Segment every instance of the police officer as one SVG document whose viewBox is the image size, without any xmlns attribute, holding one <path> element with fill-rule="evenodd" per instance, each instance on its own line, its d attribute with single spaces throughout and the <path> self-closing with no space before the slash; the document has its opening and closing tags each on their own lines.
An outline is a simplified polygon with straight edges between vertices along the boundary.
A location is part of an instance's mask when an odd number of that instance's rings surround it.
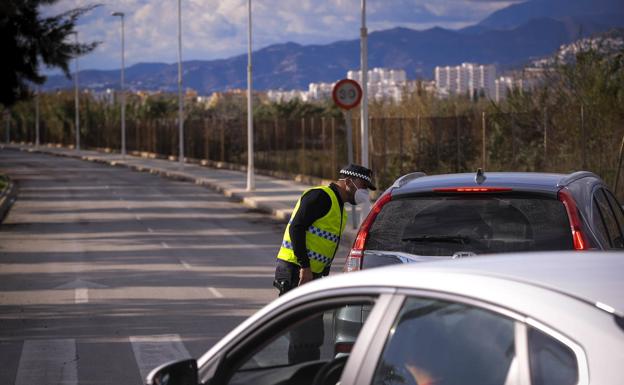
<svg viewBox="0 0 624 385">
<path fill-rule="evenodd" d="M 304 192 L 297 203 L 284 233 L 284 237 L 277 258 L 274 285 L 279 289 L 279 296 L 298 286 L 317 278 L 328 275 L 334 257 L 347 222 L 347 216 L 344 203 L 358 204 L 369 201 L 369 190 L 377 190 L 372 181 L 372 173 L 370 169 L 357 165 L 351 164 L 340 170 L 340 179 L 328 186 L 318 186 Z M 315 317 L 291 329 L 288 355 L 290 364 L 319 359 L 321 346 L 324 339 L 323 317 Z"/>
<path fill-rule="evenodd" d="M 340 170 L 340 179 L 328 186 L 320 186 L 312 188 L 304 192 L 297 203 L 285 231 L 283 240 L 277 258 L 277 264 L 275 274 L 275 285 L 279 290 L 281 295 L 293 288 L 319 277 L 328 275 L 334 257 L 347 222 L 347 215 L 343 205 L 345 201 L 355 205 L 368 200 L 368 190 L 377 190 L 372 181 L 372 173 L 370 169 L 355 164 L 351 164 Z"/>
</svg>

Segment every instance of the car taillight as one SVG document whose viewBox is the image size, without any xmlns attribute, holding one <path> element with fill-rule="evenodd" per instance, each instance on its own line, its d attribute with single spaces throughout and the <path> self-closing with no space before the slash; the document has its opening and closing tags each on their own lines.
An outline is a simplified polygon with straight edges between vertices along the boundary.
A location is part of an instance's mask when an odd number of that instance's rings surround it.
<svg viewBox="0 0 624 385">
<path fill-rule="evenodd" d="M 371 226 L 384 205 L 392 199 L 391 193 L 384 194 L 376 201 L 368 215 L 361 225 L 351 250 L 347 257 L 343 271 L 346 272 L 361 270 L 363 253 L 366 242 L 369 232 Z"/>
<path fill-rule="evenodd" d="M 434 192 L 443 193 L 479 193 L 500 192 L 508 192 L 513 190 L 511 188 L 491 187 L 453 187 L 451 188 L 439 188 L 433 189 Z"/>
<path fill-rule="evenodd" d="M 576 204 L 570 192 L 566 188 L 559 190 L 558 198 L 563 203 L 567 213 L 571 229 L 574 248 L 577 250 L 587 250 L 589 247 L 589 243 L 585 235 L 582 230 L 582 224 Z"/>
</svg>

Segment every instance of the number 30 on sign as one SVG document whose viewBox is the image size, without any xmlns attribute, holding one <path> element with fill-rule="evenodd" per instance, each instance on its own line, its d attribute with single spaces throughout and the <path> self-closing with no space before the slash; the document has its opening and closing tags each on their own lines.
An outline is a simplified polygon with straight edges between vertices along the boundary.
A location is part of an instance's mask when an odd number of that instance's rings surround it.
<svg viewBox="0 0 624 385">
<path fill-rule="evenodd" d="M 333 99 L 336 105 L 341 108 L 345 110 L 349 110 L 359 105 L 360 101 L 362 97 L 362 90 L 359 84 L 355 81 L 351 79 L 342 79 L 336 83 L 333 89 L 332 94 Z"/>
</svg>

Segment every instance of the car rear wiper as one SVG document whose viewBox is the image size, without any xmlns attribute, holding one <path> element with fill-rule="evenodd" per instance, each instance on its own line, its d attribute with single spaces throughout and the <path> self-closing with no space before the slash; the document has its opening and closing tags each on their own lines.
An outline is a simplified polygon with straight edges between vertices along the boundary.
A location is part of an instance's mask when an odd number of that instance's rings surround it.
<svg viewBox="0 0 624 385">
<path fill-rule="evenodd" d="M 441 242 L 448 243 L 469 244 L 474 241 L 473 239 L 465 236 L 436 235 L 419 235 L 415 236 L 411 236 L 402 238 L 402 241 L 425 242 Z"/>
</svg>

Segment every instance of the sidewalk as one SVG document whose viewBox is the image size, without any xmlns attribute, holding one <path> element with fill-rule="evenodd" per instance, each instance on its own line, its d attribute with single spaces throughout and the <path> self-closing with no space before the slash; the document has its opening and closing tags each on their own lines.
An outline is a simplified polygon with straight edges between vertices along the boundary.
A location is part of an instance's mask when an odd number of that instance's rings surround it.
<svg viewBox="0 0 624 385">
<path fill-rule="evenodd" d="M 187 163 L 183 165 L 176 161 L 147 158 L 129 155 L 123 157 L 119 154 L 85 150 L 76 151 L 72 149 L 41 146 L 37 147 L 29 145 L 0 145 L 0 149 L 9 149 L 74 158 L 116 166 L 125 167 L 138 171 L 147 172 L 175 180 L 186 181 L 210 188 L 249 207 L 270 215 L 276 219 L 287 222 L 297 201 L 303 191 L 312 186 L 290 180 L 286 180 L 255 174 L 255 191 L 246 191 L 247 172 L 211 168 L 195 164 Z M 356 234 L 351 217 L 351 205 L 347 204 L 348 213 L 350 217 L 343 236 L 344 241 L 348 244 L 352 243 Z"/>
</svg>

